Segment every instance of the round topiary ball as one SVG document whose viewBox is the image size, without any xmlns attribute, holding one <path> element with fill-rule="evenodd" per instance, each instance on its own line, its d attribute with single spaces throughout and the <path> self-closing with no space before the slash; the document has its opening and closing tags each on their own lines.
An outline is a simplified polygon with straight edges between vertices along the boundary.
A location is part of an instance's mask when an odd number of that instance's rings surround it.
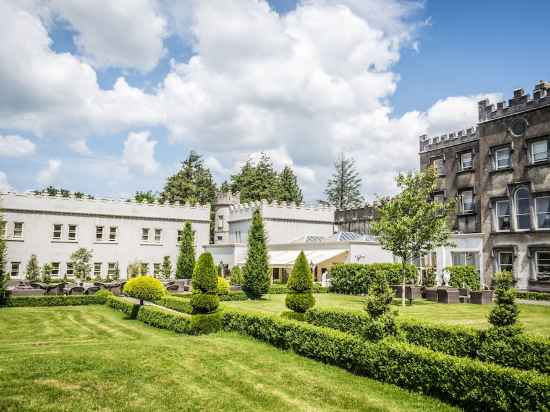
<svg viewBox="0 0 550 412">
<path fill-rule="evenodd" d="M 311 292 L 306 292 L 302 293 L 288 293 L 286 296 L 285 303 L 288 308 L 296 312 L 301 313 L 305 313 L 309 309 L 315 305 L 315 298 Z"/>
<path fill-rule="evenodd" d="M 140 300 L 140 304 L 143 305 L 143 300 L 154 301 L 161 299 L 166 293 L 166 289 L 162 283 L 157 279 L 150 276 L 139 276 L 134 278 L 129 279 L 126 283 L 123 290 L 124 293 L 129 296 Z"/>
<path fill-rule="evenodd" d="M 219 304 L 219 298 L 216 294 L 196 292 L 191 295 L 190 303 L 193 309 L 193 314 L 204 313 L 202 314 L 214 312 L 218 308 Z"/>
</svg>

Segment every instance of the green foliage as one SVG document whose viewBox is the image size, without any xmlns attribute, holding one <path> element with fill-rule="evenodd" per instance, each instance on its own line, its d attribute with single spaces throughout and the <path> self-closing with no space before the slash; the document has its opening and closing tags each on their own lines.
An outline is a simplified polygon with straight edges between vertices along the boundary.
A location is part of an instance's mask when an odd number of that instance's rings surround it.
<svg viewBox="0 0 550 412">
<path fill-rule="evenodd" d="M 286 284 L 273 284 L 269 287 L 268 294 L 286 294 L 290 292 Z M 312 288 L 312 292 L 316 294 L 317 293 L 328 293 L 330 289 L 321 286 L 319 283 L 314 282 Z"/>
<path fill-rule="evenodd" d="M 286 306 L 293 311 L 299 313 L 304 313 L 315 305 L 315 298 L 311 292 L 290 292 L 286 295 L 285 302 Z"/>
<path fill-rule="evenodd" d="M 179 253 L 176 266 L 176 279 L 188 279 L 192 278 L 195 265 L 195 242 L 191 222 L 186 221 L 183 228 L 182 241 L 181 239 Z"/>
<path fill-rule="evenodd" d="M 123 292 L 127 295 L 139 300 L 142 305 L 144 300 L 151 301 L 156 301 L 162 298 L 166 294 L 166 290 L 163 284 L 156 278 L 149 276 L 140 276 L 129 279 L 124 286 Z"/>
<path fill-rule="evenodd" d="M 365 305 L 365 310 L 368 312 L 371 319 L 375 320 L 384 317 L 381 321 L 382 324 L 388 323 L 393 316 L 390 312 L 390 306 L 393 300 L 394 292 L 390 288 L 384 274 L 381 272 L 377 272 L 371 281 Z M 385 329 L 384 324 L 383 326 L 381 330 Z"/>
<path fill-rule="evenodd" d="M 475 266 L 471 265 L 459 265 L 455 266 L 451 266 L 444 269 L 449 273 L 450 277 L 449 284 L 456 288 L 461 288 L 466 287 L 472 290 L 480 290 L 481 286 L 479 272 Z"/>
<path fill-rule="evenodd" d="M 106 289 L 101 289 L 94 294 L 92 295 L 103 299 L 106 301 L 107 298 L 113 296 L 113 293 L 110 291 Z"/>
<path fill-rule="evenodd" d="M 80 248 L 70 255 L 70 260 L 72 264 L 75 277 L 82 280 L 89 280 L 92 268 L 91 262 L 92 256 L 92 250 L 88 250 L 84 248 Z"/>
<path fill-rule="evenodd" d="M 8 292 L 6 288 L 6 284 L 9 277 L 9 274 L 6 269 L 7 251 L 7 246 L 5 240 L 4 241 L 5 221 L 3 220 L 3 216 L 0 212 L 0 305 L 4 303 L 7 297 Z"/>
<path fill-rule="evenodd" d="M 141 306 L 132 302 L 127 299 L 115 296 L 111 296 L 106 299 L 106 305 L 110 307 L 127 315 L 131 319 L 136 319 L 136 318 Z"/>
<path fill-rule="evenodd" d="M 217 294 L 213 293 L 194 292 L 191 297 L 190 302 L 193 309 L 193 314 L 205 314 L 215 312 L 219 306 L 220 299 Z"/>
<path fill-rule="evenodd" d="M 342 367 L 355 373 L 433 396 L 468 410 L 488 410 L 511 411 L 544 410 L 550 402 L 550 377 L 530 371 L 521 371 L 467 358 L 461 358 L 432 351 L 424 348 L 393 340 L 384 340 L 373 343 L 347 333 L 272 316 L 241 312 L 224 312 L 224 325 L 225 329 L 254 337 L 283 349 L 291 349 L 298 354 L 330 364 Z"/>
<path fill-rule="evenodd" d="M 240 285 L 243 283 L 244 279 L 242 272 L 242 271 L 239 266 L 234 266 L 231 270 L 231 274 L 230 281 L 231 285 Z"/>
<path fill-rule="evenodd" d="M 148 274 L 143 271 L 143 265 L 141 261 L 137 260 L 136 260 L 131 263 L 128 264 L 127 268 L 127 272 L 128 278 L 135 278 L 135 277 L 147 275 Z"/>
<path fill-rule="evenodd" d="M 12 307 L 36 307 L 59 306 L 75 306 L 97 304 L 105 304 L 107 297 L 98 293 L 91 295 L 67 295 L 69 296 L 57 295 L 31 296 L 20 296 L 10 297 L 5 301 L 5 306 Z"/>
<path fill-rule="evenodd" d="M 217 269 L 214 263 L 212 255 L 210 252 L 205 252 L 200 255 L 194 270 L 192 281 L 193 290 L 208 293 L 216 293 L 217 285 Z"/>
<path fill-rule="evenodd" d="M 516 324 L 519 314 L 519 310 L 515 302 L 515 292 L 512 288 L 513 284 L 513 278 L 511 272 L 499 272 L 495 274 L 495 283 L 496 287 L 495 294 L 496 296 L 495 305 L 489 314 L 488 320 L 494 327 L 509 327 Z"/>
<path fill-rule="evenodd" d="M 191 315 L 183 313 L 176 313 L 164 310 L 160 308 L 149 306 L 142 306 L 137 313 L 137 319 L 151 326 L 172 331 L 179 333 L 193 335 L 206 334 L 216 332 L 222 328 L 222 316 L 221 312 L 204 315 Z"/>
<path fill-rule="evenodd" d="M 248 234 L 248 253 L 246 262 L 243 269 L 243 275 L 244 281 L 241 287 L 250 299 L 258 299 L 268 292 L 270 284 L 270 270 L 268 260 L 268 255 L 266 241 L 266 235 L 262 218 L 259 210 L 256 210 L 253 214 L 251 227 Z"/>
<path fill-rule="evenodd" d="M 156 202 L 158 197 L 157 194 L 150 190 L 148 191 L 136 191 L 135 195 L 134 196 L 134 200 L 139 203 L 145 203 L 152 204 Z"/>
<path fill-rule="evenodd" d="M 220 295 L 225 295 L 229 294 L 230 288 L 229 282 L 221 276 L 217 276 L 217 294 Z"/>
<path fill-rule="evenodd" d="M 436 279 L 437 273 L 435 268 L 432 267 L 428 267 L 423 277 L 422 281 L 422 285 L 426 287 L 432 287 L 436 286 Z"/>
<path fill-rule="evenodd" d="M 165 279 L 170 279 L 172 272 L 172 264 L 170 258 L 170 256 L 164 256 L 163 261 L 161 268 L 161 276 Z"/>
<path fill-rule="evenodd" d="M 191 314 L 193 310 L 189 299 L 186 299 L 179 297 L 167 295 L 161 299 L 155 302 L 156 304 L 181 312 Z"/>
<path fill-rule="evenodd" d="M 406 262 L 425 255 L 439 247 L 450 244 L 448 240 L 450 233 L 447 216 L 453 209 L 452 202 L 434 202 L 429 200 L 432 193 L 436 190 L 438 179 L 434 168 L 431 167 L 418 173 L 400 174 L 395 180 L 401 192 L 392 198 L 381 200 L 378 210 L 378 219 L 374 223 L 372 228 L 373 234 L 377 236 L 382 247 L 400 258 L 403 267 L 402 284 L 406 283 Z M 405 296 L 403 292 L 402 304 L 405 305 Z"/>
<path fill-rule="evenodd" d="M 299 204 L 303 202 L 303 196 L 302 191 L 297 181 L 297 178 L 290 166 L 286 165 L 283 169 L 279 176 L 280 192 L 277 198 L 278 201 L 291 202 Z"/>
<path fill-rule="evenodd" d="M 163 191 L 160 195 L 160 202 L 179 203 L 202 204 L 214 203 L 216 195 L 216 186 L 212 177 L 210 170 L 205 166 L 201 156 L 192 150 L 188 157 L 182 163 L 181 169 L 174 175 L 168 178 Z"/>
<path fill-rule="evenodd" d="M 232 193 L 240 192 L 240 199 L 241 203 L 246 203 L 263 200 L 272 201 L 279 199 L 280 186 L 277 173 L 274 169 L 271 159 L 263 152 L 260 158 L 256 163 L 251 158 L 244 164 L 238 174 L 231 176 L 230 188 Z"/>
<path fill-rule="evenodd" d="M 335 265 L 330 269 L 331 281 L 331 291 L 338 293 L 349 294 L 367 294 L 372 281 L 379 273 L 385 277 L 389 284 L 397 284 L 401 283 L 401 274 L 402 268 L 401 264 L 387 263 L 359 264 L 355 263 L 340 263 Z M 407 282 L 414 282 L 417 270 L 415 266 L 410 264 L 405 266 L 406 276 Z"/>
<path fill-rule="evenodd" d="M 47 263 L 43 265 L 41 272 L 42 278 L 42 282 L 45 283 L 50 283 L 52 279 L 51 275 L 53 270 L 53 268 L 51 264 L 49 263 Z"/>
<path fill-rule="evenodd" d="M 516 291 L 516 298 L 521 299 L 540 301 L 550 301 L 550 293 L 544 292 L 520 292 Z"/>
<path fill-rule="evenodd" d="M 361 193 L 361 178 L 355 167 L 355 162 L 353 158 L 346 158 L 341 152 L 334 165 L 335 171 L 327 183 L 325 191 L 329 203 L 336 207 L 338 210 L 342 210 L 359 207 L 364 203 L 364 199 Z"/>
</svg>

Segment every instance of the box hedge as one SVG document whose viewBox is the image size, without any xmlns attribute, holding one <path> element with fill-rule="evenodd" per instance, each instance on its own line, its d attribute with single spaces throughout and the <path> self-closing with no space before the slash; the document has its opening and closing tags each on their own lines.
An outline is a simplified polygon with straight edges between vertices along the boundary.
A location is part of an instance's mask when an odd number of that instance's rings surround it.
<svg viewBox="0 0 550 412">
<path fill-rule="evenodd" d="M 97 304 L 104 304 L 106 300 L 106 297 L 101 295 L 98 296 L 94 295 L 70 295 L 66 296 L 62 295 L 46 295 L 44 296 L 27 296 L 11 297 L 7 299 L 5 306 L 10 307 L 29 307 L 52 306 L 71 306 Z"/>
<path fill-rule="evenodd" d="M 240 291 L 232 291 L 228 293 L 230 294 L 224 295 L 220 295 L 219 297 L 220 301 L 241 301 L 248 300 L 248 298 L 244 292 Z M 192 297 L 192 293 L 186 293 L 182 294 L 172 294 L 167 296 L 186 299 L 190 299 Z"/>
<path fill-rule="evenodd" d="M 140 306 L 139 304 L 134 303 L 126 298 L 114 296 L 109 296 L 106 301 L 106 305 L 118 311 L 122 312 L 128 316 L 129 318 L 134 319 L 137 317 Z"/>
<path fill-rule="evenodd" d="M 155 302 L 157 304 L 179 312 L 190 314 L 192 313 L 192 307 L 189 299 L 185 299 L 178 297 L 168 295 Z"/>
<path fill-rule="evenodd" d="M 465 356 L 491 362 L 510 367 L 527 370 L 531 369 L 550 374 L 550 340 L 545 338 L 526 335 L 519 335 L 506 338 L 493 339 L 489 330 L 478 330 L 466 327 L 453 325 L 438 325 L 428 324 L 413 320 L 398 320 L 398 335 L 401 340 L 436 351 L 455 356 Z M 312 309 L 306 312 L 305 320 L 312 324 L 331 328 L 363 337 L 365 329 L 369 327 L 371 320 L 367 314 L 355 311 Z"/>
<path fill-rule="evenodd" d="M 378 263 L 368 264 L 346 263 L 334 264 L 330 271 L 331 281 L 331 291 L 344 294 L 367 294 L 370 283 L 377 272 L 383 272 L 389 284 L 402 284 L 401 269 L 401 264 L 395 263 Z M 417 268 L 413 265 L 406 265 L 407 280 L 413 283 L 417 276 Z"/>
<path fill-rule="evenodd" d="M 366 376 L 438 398 L 468 410 L 485 411 L 510 411 L 543 410 L 550 404 L 550 377 L 533 372 L 516 370 L 467 358 L 456 357 L 406 343 L 393 340 L 384 340 L 377 343 L 369 342 L 347 333 L 272 316 L 231 311 L 224 313 L 224 326 L 226 330 L 248 335 L 267 342 L 282 349 L 289 349 L 304 356 L 348 369 L 354 373 Z"/>
<path fill-rule="evenodd" d="M 550 301 L 550 293 L 540 292 L 516 292 L 516 296 L 518 299 L 522 299 L 540 301 Z"/>
<path fill-rule="evenodd" d="M 285 294 L 289 293 L 289 290 L 286 284 L 272 284 L 269 289 L 268 294 Z M 313 283 L 312 292 L 315 293 L 328 293 L 330 289 L 322 287 L 321 285 L 317 283 Z"/>
<path fill-rule="evenodd" d="M 137 319 L 147 324 L 158 328 L 170 330 L 178 333 L 194 335 L 216 332 L 222 328 L 222 313 L 218 312 L 202 315 L 191 315 L 183 313 L 176 313 L 172 311 L 168 311 L 154 306 L 142 306 L 137 315 Z"/>
</svg>

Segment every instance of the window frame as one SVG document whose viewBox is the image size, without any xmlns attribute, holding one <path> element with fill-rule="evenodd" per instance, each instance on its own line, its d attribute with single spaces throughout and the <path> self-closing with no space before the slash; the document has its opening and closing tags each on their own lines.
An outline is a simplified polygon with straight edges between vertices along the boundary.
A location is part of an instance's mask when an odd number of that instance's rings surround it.
<svg viewBox="0 0 550 412">
<path fill-rule="evenodd" d="M 15 278 L 19 276 L 20 272 L 21 264 L 21 262 L 17 261 L 14 261 L 10 262 L 10 276 L 11 278 Z M 14 273 L 14 264 L 16 269 Z"/>
<path fill-rule="evenodd" d="M 24 222 L 17 221 L 19 222 L 14 222 L 13 227 L 12 238 L 15 239 L 23 239 L 24 235 Z M 20 225 L 20 230 L 17 230 L 17 226 Z"/>
<path fill-rule="evenodd" d="M 74 264 L 71 262 L 66 262 L 66 269 L 65 274 L 68 276 L 74 276 Z"/>
<path fill-rule="evenodd" d="M 501 199 L 495 201 L 495 228 L 497 232 L 510 232 L 512 228 L 512 215 L 511 204 L 510 199 Z M 499 208 L 498 204 L 506 203 L 508 207 L 508 213 L 507 215 L 499 216 Z M 501 216 L 502 218 L 507 217 L 508 217 L 508 229 L 501 229 L 500 224 L 500 220 Z"/>
<path fill-rule="evenodd" d="M 52 266 L 51 275 L 54 276 L 58 276 L 60 275 L 60 271 L 61 267 L 60 262 L 51 262 L 51 268 Z"/>
<path fill-rule="evenodd" d="M 451 251 L 451 258 L 452 266 L 468 266 L 470 265 L 475 267 L 479 272 L 481 264 L 481 256 L 479 251 L 472 251 L 464 250 L 460 251 Z M 455 257 L 457 257 L 462 255 L 464 263 L 455 264 Z M 472 261 L 473 258 L 473 263 Z"/>
<path fill-rule="evenodd" d="M 506 271 L 508 271 L 513 274 L 514 272 L 514 252 L 509 250 L 502 250 L 497 252 L 497 268 L 499 272 Z M 501 255 L 506 254 L 511 256 L 511 263 L 507 263 L 503 264 L 506 266 L 510 266 L 510 270 L 503 270 L 502 267 L 503 265 Z"/>
<path fill-rule="evenodd" d="M 538 208 L 538 201 L 541 199 L 548 199 L 549 204 L 550 202 L 550 195 L 544 196 L 538 196 L 534 198 L 534 207 L 536 228 L 537 230 L 548 231 L 550 230 L 550 226 L 546 227 L 541 227 L 539 221 L 539 215 L 543 214 L 545 215 L 549 215 L 549 220 L 550 218 L 550 211 L 548 212 L 539 213 Z"/>
<path fill-rule="evenodd" d="M 150 228 L 142 228 L 141 231 L 141 241 L 144 242 L 149 242 L 150 236 L 149 237 L 150 232 Z"/>
<path fill-rule="evenodd" d="M 116 271 L 116 266 L 118 262 L 108 262 L 107 265 L 107 276 L 114 276 Z"/>
<path fill-rule="evenodd" d="M 52 240 L 58 240 L 56 241 L 62 240 L 63 226 L 63 224 L 58 223 L 54 223 L 53 225 L 52 236 Z M 56 226 L 59 226 L 59 230 L 58 231 L 56 230 Z M 59 234 L 57 238 L 56 236 L 56 231 Z"/>
<path fill-rule="evenodd" d="M 466 152 L 461 152 L 459 155 L 459 171 L 469 171 L 475 169 L 473 168 L 474 156 L 472 151 L 464 151 Z M 463 157 L 463 156 L 468 155 L 469 155 L 470 159 L 469 162 L 469 166 L 465 167 L 465 163 Z"/>
<path fill-rule="evenodd" d="M 536 139 L 529 142 L 529 154 L 530 164 L 534 165 L 549 161 L 550 160 L 549 147 L 549 140 L 548 138 L 544 138 L 542 139 Z M 534 146 L 539 143 L 544 143 L 546 146 L 546 157 L 542 159 L 536 160 L 535 157 Z"/>
<path fill-rule="evenodd" d="M 517 188 L 514 192 L 513 202 L 514 208 L 514 227 L 516 232 L 522 232 L 531 230 L 532 225 L 531 208 L 531 198 L 528 187 L 522 186 Z M 523 200 L 527 199 L 528 203 L 528 208 L 527 213 L 518 213 L 519 208 L 518 207 L 518 201 L 519 199 L 517 194 L 521 192 L 527 192 L 527 198 L 522 198 Z M 529 220 L 528 228 L 520 228 L 519 221 L 519 216 L 528 216 Z"/>
<path fill-rule="evenodd" d="M 77 241 L 78 239 L 78 225 L 76 224 L 68 224 L 67 235 L 67 239 L 70 241 Z M 71 231 L 71 227 L 74 227 L 74 232 Z M 75 234 L 73 235 L 75 236 L 71 237 L 71 233 Z"/>
<path fill-rule="evenodd" d="M 161 271 L 161 263 L 153 263 L 153 274 L 155 277 L 160 275 Z"/>
<path fill-rule="evenodd" d="M 430 165 L 435 169 L 437 176 L 441 177 L 446 175 L 445 170 L 445 160 L 443 156 L 437 156 L 430 159 Z M 441 164 L 441 168 L 438 167 L 437 164 L 439 161 Z"/>
<path fill-rule="evenodd" d="M 493 166 L 493 170 L 503 170 L 508 169 L 512 167 L 512 150 L 510 146 L 507 146 L 503 147 L 499 147 L 494 149 L 493 152 L 494 156 Z M 501 152 L 505 151 L 509 154 L 508 155 L 507 159 L 508 161 L 506 166 L 499 166 L 498 161 L 499 163 L 498 154 L 500 152 Z"/>
<path fill-rule="evenodd" d="M 94 262 L 93 265 L 93 273 L 94 277 L 101 277 L 102 273 L 102 262 Z M 99 268 L 99 270 L 96 269 Z"/>
<path fill-rule="evenodd" d="M 534 261 L 535 265 L 535 277 L 537 281 L 545 281 L 549 279 L 539 279 L 539 267 L 539 254 L 546 254 L 549 256 L 548 257 L 544 259 L 548 262 L 543 266 L 548 266 L 549 270 L 545 276 L 543 277 L 549 277 L 550 279 L 550 250 L 539 250 L 535 251 Z"/>
<path fill-rule="evenodd" d="M 118 236 L 118 227 L 116 226 L 109 226 L 109 230 L 108 241 L 111 242 L 117 242 Z M 113 228 L 114 230 L 114 238 L 113 235 Z"/>
<path fill-rule="evenodd" d="M 471 189 L 464 189 L 459 191 L 460 200 L 459 204 L 460 208 L 460 214 L 473 214 L 475 211 L 475 197 L 474 190 L 470 188 Z M 464 193 L 471 193 L 471 209 L 466 210 L 464 206 L 465 206 L 464 197 Z"/>
<path fill-rule="evenodd" d="M 177 230 L 177 242 L 180 243 L 182 241 L 183 237 L 183 230 Z"/>
<path fill-rule="evenodd" d="M 96 225 L 96 231 L 95 238 L 96 242 L 102 242 L 104 238 L 105 231 L 104 230 L 105 226 L 103 225 Z M 98 238 L 98 233 L 101 233 L 101 236 L 99 237 Z"/>
<path fill-rule="evenodd" d="M 155 243 L 161 243 L 162 241 L 162 228 L 154 228 L 153 234 L 153 238 Z"/>
<path fill-rule="evenodd" d="M 140 273 L 143 275 L 148 275 L 149 269 L 149 263 L 147 262 L 140 262 Z"/>
</svg>

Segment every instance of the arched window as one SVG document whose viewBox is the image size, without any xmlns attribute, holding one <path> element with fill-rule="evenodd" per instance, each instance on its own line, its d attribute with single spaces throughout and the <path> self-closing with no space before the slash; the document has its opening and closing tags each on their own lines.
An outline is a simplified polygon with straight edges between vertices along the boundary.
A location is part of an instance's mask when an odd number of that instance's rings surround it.
<svg viewBox="0 0 550 412">
<path fill-rule="evenodd" d="M 516 191 L 515 196 L 516 230 L 526 230 L 530 229 L 530 201 L 528 189 L 524 187 L 521 187 Z"/>
</svg>

